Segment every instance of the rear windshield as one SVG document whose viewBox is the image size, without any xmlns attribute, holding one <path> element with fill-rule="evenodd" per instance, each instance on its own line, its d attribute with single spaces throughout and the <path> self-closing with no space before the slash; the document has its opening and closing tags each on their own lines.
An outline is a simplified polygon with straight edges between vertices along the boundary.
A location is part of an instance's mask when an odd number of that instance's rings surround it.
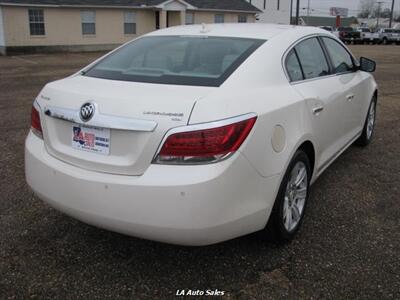
<svg viewBox="0 0 400 300">
<path fill-rule="evenodd" d="M 223 37 L 171 36 L 153 36 L 140 38 L 124 46 L 99 62 L 83 74 L 87 76 L 107 79 L 151 83 L 206 86 L 220 86 L 239 66 L 252 53 L 266 40 Z"/>
</svg>

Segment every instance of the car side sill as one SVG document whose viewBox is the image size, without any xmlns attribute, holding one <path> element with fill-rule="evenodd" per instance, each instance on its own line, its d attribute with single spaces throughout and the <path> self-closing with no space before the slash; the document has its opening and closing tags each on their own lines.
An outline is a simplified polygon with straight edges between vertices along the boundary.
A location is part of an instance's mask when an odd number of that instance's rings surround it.
<svg viewBox="0 0 400 300">
<path fill-rule="evenodd" d="M 335 153 L 324 163 L 318 168 L 316 178 L 320 176 L 329 166 L 332 163 L 349 147 L 358 139 L 362 132 L 363 131 L 359 131 L 347 144 Z"/>
</svg>

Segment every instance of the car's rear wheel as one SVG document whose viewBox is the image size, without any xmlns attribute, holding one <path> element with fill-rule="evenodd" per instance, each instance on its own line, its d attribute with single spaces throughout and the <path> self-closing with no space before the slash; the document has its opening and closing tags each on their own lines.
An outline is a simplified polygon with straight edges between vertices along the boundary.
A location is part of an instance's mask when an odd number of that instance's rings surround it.
<svg viewBox="0 0 400 300">
<path fill-rule="evenodd" d="M 277 197 L 269 220 L 265 231 L 276 240 L 281 242 L 285 242 L 291 240 L 298 230 L 302 222 L 309 194 L 311 175 L 310 163 L 307 155 L 302 150 L 298 150 L 291 161 L 281 183 Z"/>
<path fill-rule="evenodd" d="M 370 143 L 372 139 L 375 126 L 376 114 L 376 104 L 377 100 L 375 95 L 371 101 L 367 114 L 364 124 L 363 130 L 361 136 L 356 140 L 355 144 L 359 146 L 366 146 Z"/>
</svg>

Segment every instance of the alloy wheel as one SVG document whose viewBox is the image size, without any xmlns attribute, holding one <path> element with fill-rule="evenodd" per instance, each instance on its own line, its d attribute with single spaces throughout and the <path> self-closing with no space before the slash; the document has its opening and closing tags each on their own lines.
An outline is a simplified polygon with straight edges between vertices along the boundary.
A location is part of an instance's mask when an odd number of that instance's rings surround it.
<svg viewBox="0 0 400 300">
<path fill-rule="evenodd" d="M 302 161 L 298 161 L 293 168 L 291 172 L 289 180 L 287 184 L 284 198 L 283 209 L 283 222 L 285 229 L 289 232 L 293 231 L 298 225 L 301 219 L 305 206 L 308 190 L 308 178 L 306 166 Z"/>
<path fill-rule="evenodd" d="M 375 102 L 371 103 L 370 108 L 368 113 L 367 128 L 367 139 L 369 140 L 371 137 L 373 132 L 375 121 Z"/>
</svg>

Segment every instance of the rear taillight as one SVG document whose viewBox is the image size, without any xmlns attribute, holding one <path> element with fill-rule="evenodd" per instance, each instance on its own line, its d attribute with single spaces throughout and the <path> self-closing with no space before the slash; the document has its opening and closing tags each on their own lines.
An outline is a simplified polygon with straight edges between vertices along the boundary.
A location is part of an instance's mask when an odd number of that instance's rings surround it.
<svg viewBox="0 0 400 300">
<path fill-rule="evenodd" d="M 257 118 L 258 117 L 252 117 L 247 119 L 238 121 L 230 124 L 216 127 L 208 127 L 214 123 L 204 124 L 204 128 L 196 129 L 188 131 L 172 133 L 165 140 L 159 152 L 155 158 L 153 163 L 178 164 L 196 164 L 216 162 L 225 158 L 237 151 L 244 141 L 250 132 Z"/>
<path fill-rule="evenodd" d="M 36 134 L 38 137 L 43 138 L 42 129 L 41 125 L 40 116 L 39 112 L 35 106 L 35 105 L 32 106 L 31 117 L 31 128 L 32 132 Z"/>
</svg>

